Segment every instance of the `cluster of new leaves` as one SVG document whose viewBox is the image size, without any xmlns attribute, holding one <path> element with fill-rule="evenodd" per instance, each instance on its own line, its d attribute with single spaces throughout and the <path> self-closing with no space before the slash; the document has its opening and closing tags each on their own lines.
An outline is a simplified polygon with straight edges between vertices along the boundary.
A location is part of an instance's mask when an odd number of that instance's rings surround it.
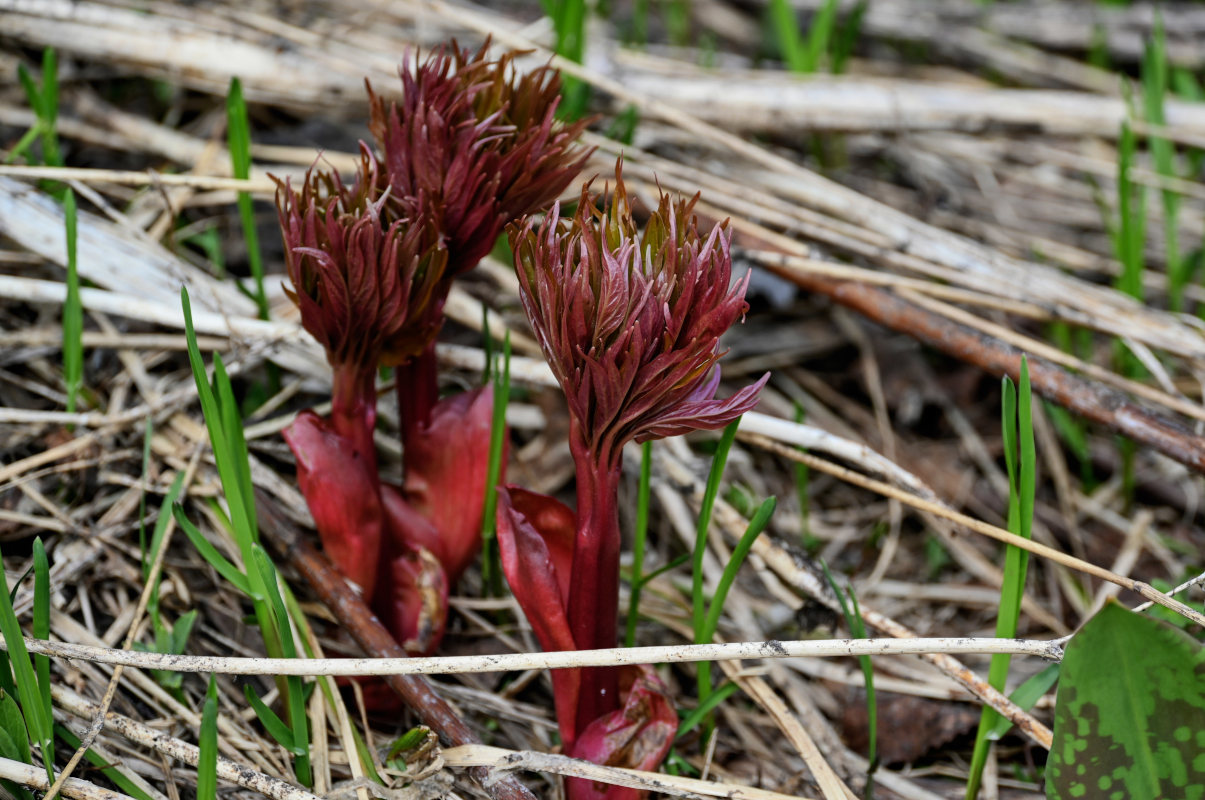
<svg viewBox="0 0 1205 800">
<path fill-rule="evenodd" d="M 491 249 L 504 224 L 550 204 L 575 177 L 588 153 L 573 145 L 582 125 L 562 126 L 554 120 L 560 81 L 551 69 L 518 76 L 510 54 L 491 61 L 485 47 L 473 55 L 452 45 L 401 71 L 403 96 L 399 107 L 370 93 L 371 125 L 382 157 L 362 143 L 359 173 L 349 186 L 335 173 L 312 168 L 298 191 L 283 184 L 277 195 L 292 297 L 300 309 L 303 325 L 324 346 L 334 374 L 331 415 L 301 414 L 284 434 L 297 459 L 299 480 L 326 549 L 347 576 L 355 580 L 394 635 L 414 653 L 432 652 L 443 634 L 447 591 L 478 551 L 484 501 L 492 403 L 490 389 L 439 399 L 434 347 L 452 277 L 473 267 Z M 405 475 L 401 486 L 380 480 L 373 440 L 376 418 L 376 374 L 381 366 L 397 367 Z"/>
</svg>

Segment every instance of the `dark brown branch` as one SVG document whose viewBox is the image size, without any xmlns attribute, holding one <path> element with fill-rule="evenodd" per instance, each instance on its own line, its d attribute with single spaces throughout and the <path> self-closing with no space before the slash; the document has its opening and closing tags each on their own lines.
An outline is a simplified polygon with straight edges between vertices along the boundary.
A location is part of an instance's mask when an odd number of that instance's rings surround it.
<svg viewBox="0 0 1205 800">
<path fill-rule="evenodd" d="M 820 293 L 882 325 L 911 336 L 947 354 L 999 376 L 1007 374 L 1016 381 L 1019 377 L 1022 350 L 915 305 L 886 290 L 854 282 L 842 281 L 793 271 L 778 273 L 802 288 Z M 1134 403 L 1122 393 L 1081 378 L 1045 360 L 1031 355 L 1028 359 L 1032 389 L 1043 397 L 1200 472 L 1205 472 L 1205 440 L 1177 422 L 1152 412 Z"/>
<path fill-rule="evenodd" d="M 261 490 L 257 490 L 256 497 L 261 535 L 302 574 L 320 599 L 367 654 L 374 657 L 403 658 L 408 655 L 394 639 L 326 557 L 308 542 L 293 522 L 280 513 L 274 500 Z M 411 710 L 449 746 L 480 743 L 479 739 L 425 678 L 415 675 L 391 675 L 384 679 Z M 512 775 L 487 767 L 472 767 L 469 773 L 493 800 L 535 800 L 535 796 Z"/>
</svg>

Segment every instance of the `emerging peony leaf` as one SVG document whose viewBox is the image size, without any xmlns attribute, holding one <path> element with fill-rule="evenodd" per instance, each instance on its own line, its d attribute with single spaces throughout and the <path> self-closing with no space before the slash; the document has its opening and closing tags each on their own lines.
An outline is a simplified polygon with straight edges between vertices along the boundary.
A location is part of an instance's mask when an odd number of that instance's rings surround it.
<svg viewBox="0 0 1205 800">
<path fill-rule="evenodd" d="M 666 437 L 701 429 L 719 429 L 754 406 L 768 375 L 725 400 L 713 399 L 718 383 L 719 338 L 748 310 L 744 298 L 748 277 L 731 288 L 730 234 L 722 223 L 701 238 L 692 212 L 698 197 L 680 201 L 663 194 L 642 235 L 638 233 L 619 166 L 611 206 L 600 208 L 585 186 L 574 218 L 561 219 L 559 205 L 539 225 L 531 218 L 509 230 L 524 306 L 541 347 L 567 397 L 581 446 L 605 463 L 614 462 L 625 443 Z"/>
<path fill-rule="evenodd" d="M 402 105 L 387 104 L 369 88 L 372 112 L 370 128 L 384 156 L 389 179 L 396 196 L 403 199 L 407 215 L 431 216 L 446 240 L 451 276 L 472 268 L 491 250 L 505 223 L 546 207 L 571 183 L 590 153 L 573 145 L 587 123 L 560 126 L 554 116 L 560 93 L 560 75 L 549 66 L 516 76 L 513 52 L 494 60 L 487 59 L 488 41 L 474 54 L 455 45 L 436 49 L 423 64 L 400 69 L 403 92 Z"/>
<path fill-rule="evenodd" d="M 431 319 L 439 283 L 444 276 L 447 254 L 433 221 L 416 213 L 401 219 L 389 207 L 399 205 L 369 148 L 361 143 L 361 161 L 356 180 L 350 187 L 342 183 L 337 173 L 309 170 L 299 192 L 278 181 L 277 202 L 285 246 L 286 268 L 293 289 L 288 292 L 301 311 L 302 325 L 323 345 L 333 368 L 373 372 L 380 363 L 391 364 L 418 353 L 438 331 L 438 313 Z"/>
</svg>

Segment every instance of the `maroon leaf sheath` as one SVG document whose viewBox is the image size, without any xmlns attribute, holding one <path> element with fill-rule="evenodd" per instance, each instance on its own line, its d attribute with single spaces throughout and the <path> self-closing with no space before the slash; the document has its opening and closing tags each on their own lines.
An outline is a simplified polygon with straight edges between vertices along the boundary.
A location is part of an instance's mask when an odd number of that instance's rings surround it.
<svg viewBox="0 0 1205 800">
<path fill-rule="evenodd" d="M 525 309 L 541 347 L 566 396 L 571 420 L 570 444 L 576 468 L 577 506 L 569 580 L 564 584 L 564 560 L 542 556 L 563 533 L 564 515 L 548 511 L 556 501 L 510 490 L 511 501 L 499 504 L 499 537 L 507 579 L 546 649 L 614 647 L 617 629 L 620 534 L 616 507 L 623 445 L 699 430 L 720 428 L 754 406 L 768 375 L 725 400 L 717 400 L 719 337 L 745 313 L 745 280 L 731 286 L 729 235 L 722 224 L 701 238 L 692 211 L 697 199 L 676 200 L 664 194 L 642 233 L 638 231 L 618 167 L 617 182 L 609 208 L 584 189 L 574 217 L 562 220 L 558 206 L 540 223 L 530 218 L 509 229 Z M 639 683 L 644 700 L 631 707 L 622 697 L 619 669 L 583 668 L 577 681 L 556 680 L 558 715 L 567 752 L 600 719 L 604 728 L 645 708 L 649 724 L 661 719 L 661 706 L 647 701 L 651 683 Z M 613 737 L 590 735 L 592 761 Z M 547 588 L 555 582 L 562 589 L 560 612 L 553 613 L 553 596 Z M 540 527 L 557 520 L 557 531 Z"/>
</svg>

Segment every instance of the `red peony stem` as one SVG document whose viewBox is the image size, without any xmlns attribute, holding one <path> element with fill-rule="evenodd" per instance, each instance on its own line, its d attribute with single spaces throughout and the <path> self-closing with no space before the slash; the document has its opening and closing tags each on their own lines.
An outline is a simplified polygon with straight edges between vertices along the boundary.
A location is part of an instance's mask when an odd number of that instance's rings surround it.
<svg viewBox="0 0 1205 800">
<path fill-rule="evenodd" d="M 617 503 L 621 462 L 618 456 L 609 459 L 589 451 L 582 438 L 577 419 L 571 421 L 570 443 L 576 466 L 577 500 L 577 529 L 569 593 L 568 616 L 574 642 L 582 650 L 616 647 L 619 592 L 619 559 L 621 543 Z M 576 720 L 579 733 L 590 722 L 620 707 L 617 667 L 583 668 Z"/>
<path fill-rule="evenodd" d="M 371 366 L 365 367 L 349 364 L 343 364 L 333 368 L 332 409 L 331 420 L 336 432 L 352 444 L 358 456 L 376 472 L 375 445 L 373 439 L 376 413 L 375 369 Z M 366 487 L 367 492 L 374 487 Z"/>
<path fill-rule="evenodd" d="M 415 432 L 430 422 L 432 411 L 439 399 L 439 391 L 435 340 L 430 340 L 420 354 L 395 369 L 400 422 L 400 432 L 404 450 L 403 459 L 407 457 L 406 443 L 414 441 Z"/>
</svg>

